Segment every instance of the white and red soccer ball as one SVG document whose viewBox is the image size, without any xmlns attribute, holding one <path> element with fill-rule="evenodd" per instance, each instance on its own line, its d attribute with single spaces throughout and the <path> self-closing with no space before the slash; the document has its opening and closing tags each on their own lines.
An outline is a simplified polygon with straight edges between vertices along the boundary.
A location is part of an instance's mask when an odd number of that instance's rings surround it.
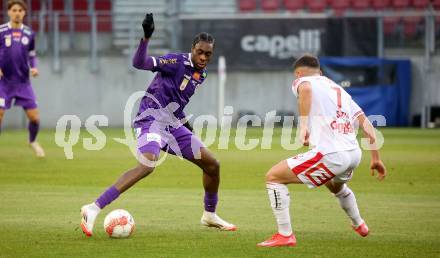
<svg viewBox="0 0 440 258">
<path fill-rule="evenodd" d="M 135 229 L 135 223 L 133 218 L 130 213 L 125 210 L 121 209 L 111 211 L 105 218 L 104 221 L 104 228 L 108 235 L 113 238 L 126 238 L 132 235 Z"/>
</svg>

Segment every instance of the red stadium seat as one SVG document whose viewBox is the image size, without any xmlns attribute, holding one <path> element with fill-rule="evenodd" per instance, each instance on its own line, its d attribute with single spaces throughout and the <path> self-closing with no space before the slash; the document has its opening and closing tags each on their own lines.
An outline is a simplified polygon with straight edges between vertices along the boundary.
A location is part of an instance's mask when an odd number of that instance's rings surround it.
<svg viewBox="0 0 440 258">
<path fill-rule="evenodd" d="M 261 7 L 263 11 L 267 12 L 271 12 L 278 11 L 280 8 L 280 4 L 279 0 L 261 0 Z"/>
<path fill-rule="evenodd" d="M 257 4 L 256 0 L 239 0 L 239 10 L 243 12 L 251 12 L 256 10 L 257 8 Z"/>
<path fill-rule="evenodd" d="M 112 7 L 112 1 L 110 0 L 97 0 L 99 1 L 95 1 L 95 9 L 98 11 L 111 11 Z"/>
<path fill-rule="evenodd" d="M 372 0 L 372 7 L 377 10 L 382 10 L 389 7 L 390 5 L 391 0 Z"/>
<path fill-rule="evenodd" d="M 75 0 L 74 3 L 74 10 L 83 11 L 89 10 L 88 9 L 88 1 L 86 0 Z"/>
<path fill-rule="evenodd" d="M 303 0 L 284 0 L 284 5 L 285 9 L 286 9 L 290 11 L 297 11 L 303 9 L 305 6 L 305 1 Z"/>
<path fill-rule="evenodd" d="M 420 17 L 404 17 L 403 20 L 404 28 L 403 30 L 405 38 L 413 38 L 417 33 L 418 26 L 422 21 L 422 17 L 418 16 Z"/>
<path fill-rule="evenodd" d="M 392 4 L 391 4 L 394 9 L 402 9 L 409 8 L 410 6 L 410 0 L 392 0 Z"/>
<path fill-rule="evenodd" d="M 345 12 L 350 6 L 350 0 L 331 0 L 330 3 L 330 5 L 334 11 L 337 16 L 342 16 Z M 357 0 L 353 0 L 355 1 Z"/>
<path fill-rule="evenodd" d="M 53 0 L 52 3 L 52 9 L 55 11 L 63 11 L 64 9 L 64 0 Z"/>
<path fill-rule="evenodd" d="M 98 28 L 97 28 L 99 32 L 111 32 L 112 30 L 112 18 L 111 13 L 107 13 L 109 14 L 102 14 L 98 15 L 98 25 L 97 23 Z"/>
<path fill-rule="evenodd" d="M 433 3 L 433 7 L 437 10 L 439 10 L 440 8 L 440 0 L 433 0 L 432 5 Z"/>
<path fill-rule="evenodd" d="M 354 0 L 352 3 L 352 8 L 357 11 L 364 11 L 369 8 L 370 8 L 371 4 L 371 1 L 369 0 Z"/>
<path fill-rule="evenodd" d="M 440 37 L 440 16 L 437 16 L 435 19 L 435 24 L 436 34 L 437 36 L 435 37 Z"/>
<path fill-rule="evenodd" d="M 31 10 L 34 11 L 39 11 L 41 8 L 41 1 L 39 0 L 35 0 L 31 1 Z"/>
<path fill-rule="evenodd" d="M 415 8 L 420 10 L 421 9 L 425 9 L 429 6 L 430 0 L 412 0 L 412 6 Z"/>
<path fill-rule="evenodd" d="M 400 18 L 398 17 L 384 17 L 383 22 L 384 34 L 388 36 L 396 33 Z"/>
<path fill-rule="evenodd" d="M 309 11 L 314 12 L 321 12 L 325 11 L 325 10 L 327 6 L 327 0 L 307 0 L 307 5 L 309 9 Z"/>
</svg>

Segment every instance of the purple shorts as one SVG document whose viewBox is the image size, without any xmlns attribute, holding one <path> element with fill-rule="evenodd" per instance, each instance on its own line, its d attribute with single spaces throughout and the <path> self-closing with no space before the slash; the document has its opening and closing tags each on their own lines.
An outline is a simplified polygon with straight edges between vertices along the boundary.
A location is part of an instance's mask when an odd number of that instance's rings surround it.
<svg viewBox="0 0 440 258">
<path fill-rule="evenodd" d="M 37 108 L 37 104 L 34 92 L 30 84 L 26 85 L 6 85 L 4 82 L 0 81 L 0 109 L 10 109 L 12 105 L 12 101 L 15 99 L 14 106 L 21 106 L 25 109 L 32 109 Z"/>
<path fill-rule="evenodd" d="M 204 145 L 191 131 L 184 126 L 177 128 L 156 126 L 149 124 L 144 126 L 135 128 L 137 139 L 137 148 L 140 153 L 152 153 L 158 157 L 161 149 L 171 154 L 182 157 L 188 160 L 196 159 L 200 159 L 200 150 Z"/>
</svg>

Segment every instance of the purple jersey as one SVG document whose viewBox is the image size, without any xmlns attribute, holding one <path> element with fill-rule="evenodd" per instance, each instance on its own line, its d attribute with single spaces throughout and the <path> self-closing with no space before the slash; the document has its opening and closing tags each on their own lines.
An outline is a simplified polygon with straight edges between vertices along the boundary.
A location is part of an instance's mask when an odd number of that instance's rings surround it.
<svg viewBox="0 0 440 258">
<path fill-rule="evenodd" d="M 140 104 L 138 116 L 148 109 L 159 109 L 167 107 L 171 103 L 176 103 L 178 106 L 173 113 L 176 119 L 183 119 L 185 116 L 183 110 L 188 103 L 198 86 L 202 84 L 206 78 L 207 74 L 205 69 L 201 70 L 197 70 L 192 63 L 190 53 L 174 53 L 159 57 L 153 57 L 147 56 L 147 41 L 141 41 L 139 48 L 133 60 L 134 66 L 139 69 L 150 70 L 157 73 L 147 90 L 148 95 L 143 98 Z M 135 127 L 143 122 L 159 118 L 148 116 L 135 121 Z M 167 122 L 169 118 L 163 117 L 163 112 L 159 115 Z M 169 115 L 172 116 L 171 112 Z M 151 96 L 155 98 L 154 100 Z"/>
<path fill-rule="evenodd" d="M 0 25 L 0 68 L 4 74 L 1 80 L 5 85 L 29 85 L 30 81 L 29 76 L 29 67 L 35 67 L 35 35 L 29 27 L 23 25 L 18 29 L 13 29 L 9 23 Z"/>
</svg>

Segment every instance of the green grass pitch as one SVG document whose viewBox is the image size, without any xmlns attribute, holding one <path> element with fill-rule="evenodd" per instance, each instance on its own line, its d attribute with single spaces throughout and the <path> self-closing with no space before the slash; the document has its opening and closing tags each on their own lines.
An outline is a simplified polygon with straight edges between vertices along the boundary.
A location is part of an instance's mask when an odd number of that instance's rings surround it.
<svg viewBox="0 0 440 258">
<path fill-rule="evenodd" d="M 222 232 L 201 227 L 199 221 L 202 211 L 203 194 L 200 171 L 190 163 L 171 157 L 150 176 L 142 181 L 105 209 L 98 219 L 93 238 L 85 238 L 79 227 L 81 205 L 91 202 L 124 171 L 135 165 L 135 161 L 126 147 L 109 139 L 115 137 L 123 137 L 122 130 L 112 129 L 107 131 L 107 145 L 102 151 L 86 151 L 78 144 L 74 149 L 74 160 L 66 160 L 62 149 L 54 144 L 54 131 L 42 131 L 39 138 L 47 153 L 47 158 L 40 160 L 35 158 L 27 144 L 27 131 L 4 130 L 0 137 L 0 257 L 440 257 L 440 130 L 400 129 L 383 129 L 385 144 L 382 150 L 382 157 L 389 170 L 389 177 L 383 182 L 379 182 L 368 173 L 369 153 L 364 152 L 363 160 L 350 185 L 356 195 L 361 213 L 371 229 L 371 234 L 366 238 L 361 238 L 351 230 L 350 223 L 334 198 L 324 189 L 310 190 L 302 185 L 289 185 L 292 198 L 291 209 L 294 230 L 298 241 L 297 248 L 256 248 L 256 243 L 264 240 L 277 230 L 264 186 L 264 175 L 271 166 L 280 160 L 299 153 L 282 150 L 279 144 L 279 130 L 272 150 L 239 151 L 234 148 L 227 151 L 209 147 L 220 161 L 222 178 L 218 211 L 219 215 L 239 226 L 237 232 Z M 127 209 L 133 216 L 136 222 L 136 232 L 131 238 L 120 240 L 107 238 L 102 225 L 105 213 L 117 208 Z M 250 130 L 253 136 L 261 135 L 261 129 Z"/>
</svg>

